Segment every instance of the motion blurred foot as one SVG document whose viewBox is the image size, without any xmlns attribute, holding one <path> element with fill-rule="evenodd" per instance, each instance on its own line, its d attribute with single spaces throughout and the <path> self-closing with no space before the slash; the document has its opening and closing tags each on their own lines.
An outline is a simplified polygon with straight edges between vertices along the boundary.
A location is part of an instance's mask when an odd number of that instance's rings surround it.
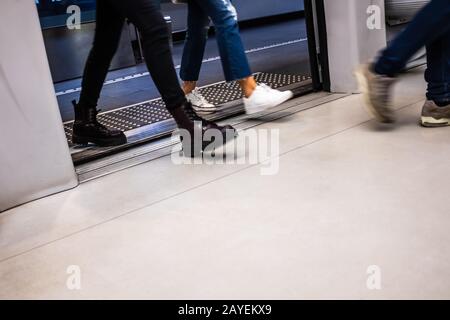
<svg viewBox="0 0 450 320">
<path fill-rule="evenodd" d="M 442 127 L 450 125 L 450 103 L 446 106 L 441 107 L 437 105 L 434 101 L 426 101 L 423 107 L 421 120 L 424 127 Z"/>
<path fill-rule="evenodd" d="M 122 131 L 108 128 L 97 121 L 97 115 L 99 111 L 94 107 L 87 107 L 81 106 L 74 101 L 72 102 L 75 109 L 75 121 L 73 127 L 73 133 L 72 140 L 73 144 L 80 144 L 85 145 L 91 143 L 95 144 L 101 147 L 115 146 L 122 145 L 127 143 L 127 139 L 125 135 Z"/>
<path fill-rule="evenodd" d="M 255 89 L 250 97 L 244 99 L 244 103 L 245 109 L 247 114 L 250 115 L 265 111 L 269 109 L 277 106 L 285 102 L 293 97 L 294 95 L 292 91 L 281 91 L 273 89 L 265 84 L 260 84 Z"/>
<path fill-rule="evenodd" d="M 194 110 L 199 114 L 211 114 L 217 111 L 217 109 L 215 105 L 207 101 L 207 99 L 203 96 L 198 88 L 195 88 L 193 91 L 186 95 L 187 100 L 191 103 Z"/>
<path fill-rule="evenodd" d="M 371 114 L 373 114 L 380 123 L 394 123 L 396 120 L 394 111 L 391 105 L 391 95 L 392 88 L 397 79 L 375 73 L 371 64 L 366 64 L 359 67 L 355 73 L 359 86 L 360 91 L 362 92 L 365 104 Z"/>
<path fill-rule="evenodd" d="M 221 126 L 214 122 L 206 120 L 196 113 L 191 103 L 187 102 L 174 110 L 170 111 L 180 129 L 186 130 L 190 137 L 185 140 L 181 135 L 181 141 L 183 146 L 183 150 L 185 154 L 192 157 L 199 156 L 207 149 L 214 149 L 219 147 L 236 138 L 237 134 L 237 130 L 233 127 L 229 125 Z M 220 138 L 216 140 L 216 136 L 220 136 Z M 196 137 L 200 140 L 202 141 L 196 141 Z"/>
</svg>

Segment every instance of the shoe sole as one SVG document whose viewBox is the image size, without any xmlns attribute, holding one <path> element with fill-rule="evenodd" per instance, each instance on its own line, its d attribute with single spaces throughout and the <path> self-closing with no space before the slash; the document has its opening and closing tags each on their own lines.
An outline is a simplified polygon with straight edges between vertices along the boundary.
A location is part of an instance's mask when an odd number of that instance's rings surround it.
<svg viewBox="0 0 450 320">
<path fill-rule="evenodd" d="M 209 115 L 213 114 L 217 112 L 217 109 L 212 109 L 214 110 L 208 109 L 197 109 L 199 108 L 195 109 L 194 107 L 194 110 L 197 114 L 202 115 Z"/>
<path fill-rule="evenodd" d="M 200 113 L 207 114 L 211 114 L 217 112 L 217 106 L 212 107 L 208 108 L 204 108 L 197 106 L 193 104 L 192 105 L 192 106 L 195 112 Z"/>
<path fill-rule="evenodd" d="M 113 139 L 102 139 L 90 137 L 86 137 L 74 136 L 72 138 L 72 143 L 76 145 L 87 145 L 90 143 L 94 144 L 100 147 L 105 147 L 118 146 L 123 145 L 127 143 L 127 139 L 126 137 L 122 137 Z"/>
<path fill-rule="evenodd" d="M 354 72 L 354 76 L 356 77 L 358 84 L 359 91 L 361 91 L 363 96 L 365 106 L 369 113 L 373 115 L 379 122 L 384 123 L 395 123 L 396 121 L 395 119 L 387 118 L 378 112 L 377 108 L 373 104 L 370 98 L 369 91 L 370 93 L 369 84 L 367 78 L 365 74 L 365 70 L 362 66 Z"/>
<path fill-rule="evenodd" d="M 426 117 L 422 116 L 421 119 L 422 126 L 430 128 L 435 127 L 443 127 L 450 126 L 450 119 L 446 118 L 440 119 L 436 119 L 432 117 Z"/>
<path fill-rule="evenodd" d="M 285 94 L 287 95 L 281 99 L 274 104 L 266 104 L 251 108 L 252 109 L 246 108 L 245 108 L 247 116 L 248 115 L 252 115 L 257 114 L 276 107 L 293 98 L 294 96 L 293 92 L 289 91 L 289 94 Z"/>
</svg>

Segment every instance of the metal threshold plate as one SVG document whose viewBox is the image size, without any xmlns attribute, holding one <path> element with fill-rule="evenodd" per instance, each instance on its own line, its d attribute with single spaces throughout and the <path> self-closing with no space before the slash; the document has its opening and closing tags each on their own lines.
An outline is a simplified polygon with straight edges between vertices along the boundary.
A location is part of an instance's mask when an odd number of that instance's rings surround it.
<svg viewBox="0 0 450 320">
<path fill-rule="evenodd" d="M 101 158 L 171 134 L 176 127 L 175 122 L 165 107 L 164 103 L 160 98 L 140 103 L 99 114 L 98 120 L 106 126 L 124 131 L 128 139 L 128 144 L 120 146 L 102 148 L 94 145 L 82 146 L 73 145 L 71 141 L 73 121 L 64 123 L 64 127 L 74 163 L 77 165 Z M 217 112 L 204 118 L 210 120 L 220 120 L 243 113 L 242 95 L 238 82 L 221 82 L 200 88 L 201 93 L 209 101 L 218 106 Z M 255 78 L 258 83 L 264 83 L 275 89 L 286 90 L 293 90 L 296 95 L 303 94 L 312 90 L 312 82 L 310 77 L 306 75 L 294 75 L 267 73 L 256 73 Z"/>
</svg>

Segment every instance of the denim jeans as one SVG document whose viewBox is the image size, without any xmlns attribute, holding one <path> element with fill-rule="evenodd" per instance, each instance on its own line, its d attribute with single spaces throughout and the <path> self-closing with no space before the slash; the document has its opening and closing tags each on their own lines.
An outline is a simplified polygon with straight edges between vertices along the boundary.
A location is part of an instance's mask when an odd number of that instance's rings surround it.
<svg viewBox="0 0 450 320">
<path fill-rule="evenodd" d="M 189 0 L 188 7 L 188 25 L 187 36 L 181 64 L 180 76 L 183 81 L 197 81 L 199 76 L 205 49 L 211 19 L 215 27 L 217 40 L 223 69 L 226 81 L 232 81 L 242 79 L 248 77 L 252 74 L 250 68 L 242 41 L 240 37 L 236 10 L 230 0 Z"/>
<path fill-rule="evenodd" d="M 376 73 L 394 76 L 402 71 L 411 57 L 422 47 L 426 45 L 428 66 L 425 74 L 425 78 L 428 84 L 427 98 L 436 102 L 444 104 L 450 102 L 450 0 L 433 0 L 424 7 L 402 33 L 383 51 L 374 68 Z"/>
<path fill-rule="evenodd" d="M 142 36 L 144 57 L 149 71 L 168 109 L 173 109 L 185 103 L 185 95 L 179 84 L 179 80 L 174 67 L 170 45 L 168 29 L 160 9 L 159 0 L 97 0 L 97 11 L 96 28 L 94 42 L 85 67 L 82 84 L 82 90 L 80 98 L 80 105 L 88 107 L 96 106 L 112 59 L 118 48 L 124 23 L 126 17 L 136 26 Z"/>
</svg>

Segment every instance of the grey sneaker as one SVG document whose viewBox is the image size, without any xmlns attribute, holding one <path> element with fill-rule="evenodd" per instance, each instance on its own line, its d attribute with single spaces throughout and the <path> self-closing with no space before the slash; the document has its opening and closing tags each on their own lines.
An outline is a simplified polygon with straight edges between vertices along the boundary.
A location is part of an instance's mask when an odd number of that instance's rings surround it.
<svg viewBox="0 0 450 320">
<path fill-rule="evenodd" d="M 444 107 L 440 107 L 436 105 L 434 101 L 426 101 L 423 107 L 422 114 L 421 122 L 424 127 L 441 127 L 450 125 L 450 104 Z"/>
<path fill-rule="evenodd" d="M 359 66 L 355 73 L 359 86 L 360 91 L 363 93 L 365 104 L 369 110 L 376 118 L 379 122 L 386 123 L 394 123 L 396 120 L 394 112 L 391 106 L 391 90 L 397 79 L 386 76 L 377 74 L 372 71 L 372 66 L 369 64 Z"/>
</svg>

